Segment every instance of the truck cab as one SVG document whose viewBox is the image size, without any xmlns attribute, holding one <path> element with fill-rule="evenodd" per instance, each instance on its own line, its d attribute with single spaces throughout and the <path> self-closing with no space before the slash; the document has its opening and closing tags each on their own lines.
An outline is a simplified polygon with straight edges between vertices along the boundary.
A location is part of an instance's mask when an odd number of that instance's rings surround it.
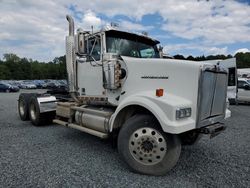
<svg viewBox="0 0 250 188">
<path fill-rule="evenodd" d="M 107 62 L 105 67 L 102 66 L 104 62 L 113 61 L 115 58 L 120 60 L 119 66 L 121 66 L 118 71 L 120 71 L 120 75 L 117 75 L 125 80 L 127 75 L 126 64 L 122 62 L 122 56 L 137 58 L 147 58 L 145 59 L 159 58 L 159 52 L 157 48 L 158 41 L 152 39 L 146 36 L 117 30 L 113 28 L 107 28 L 99 32 L 88 36 L 85 41 L 86 45 L 86 50 L 88 54 L 85 60 L 78 62 L 78 78 L 79 88 L 82 95 L 93 96 L 97 96 L 104 97 L 110 95 L 109 100 L 110 104 L 117 105 L 117 101 L 113 100 L 114 92 L 117 96 L 121 90 L 119 87 L 112 89 L 112 93 L 104 87 L 117 87 L 115 86 L 110 86 L 108 75 L 110 71 L 108 71 L 111 67 L 111 63 L 109 66 Z M 112 67 L 116 66 L 114 63 Z"/>
<path fill-rule="evenodd" d="M 69 34 L 66 38 L 66 60 L 70 97 L 63 100 L 51 95 L 29 95 L 21 94 L 19 98 L 19 114 L 22 120 L 30 119 L 34 125 L 41 125 L 50 118 L 56 124 L 75 129 L 103 138 L 110 138 L 117 143 L 118 151 L 131 170 L 140 173 L 152 175 L 161 175 L 165 174 L 174 167 L 179 158 L 182 144 L 193 144 L 204 134 L 208 134 L 213 137 L 224 131 L 226 126 L 221 121 L 230 116 L 230 112 L 227 108 L 226 101 L 227 91 L 228 71 L 218 64 L 202 63 L 190 61 L 160 58 L 157 46 L 160 42 L 146 35 L 122 31 L 112 27 L 105 28 L 98 32 L 92 33 L 78 29 L 76 35 L 74 29 L 74 22 L 71 16 L 66 16 L 69 23 Z"/>
</svg>

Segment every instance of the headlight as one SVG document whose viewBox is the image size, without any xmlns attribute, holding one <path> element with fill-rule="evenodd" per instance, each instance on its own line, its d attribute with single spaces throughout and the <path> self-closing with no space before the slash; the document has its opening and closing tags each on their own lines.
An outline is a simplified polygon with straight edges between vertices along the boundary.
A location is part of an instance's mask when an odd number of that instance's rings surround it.
<svg viewBox="0 0 250 188">
<path fill-rule="evenodd" d="M 177 120 L 180 119 L 188 117 L 192 116 L 191 115 L 191 108 L 179 108 L 181 109 L 177 109 L 176 112 L 176 118 Z"/>
</svg>

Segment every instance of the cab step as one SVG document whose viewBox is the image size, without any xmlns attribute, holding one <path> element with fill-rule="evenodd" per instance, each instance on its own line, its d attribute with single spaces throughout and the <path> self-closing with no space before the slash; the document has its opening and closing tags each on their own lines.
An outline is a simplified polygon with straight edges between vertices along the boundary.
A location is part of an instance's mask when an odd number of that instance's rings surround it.
<svg viewBox="0 0 250 188">
<path fill-rule="evenodd" d="M 226 127 L 223 123 L 216 123 L 202 128 L 201 128 L 199 132 L 203 134 L 210 134 L 210 138 L 212 138 L 218 135 L 227 128 Z"/>
</svg>

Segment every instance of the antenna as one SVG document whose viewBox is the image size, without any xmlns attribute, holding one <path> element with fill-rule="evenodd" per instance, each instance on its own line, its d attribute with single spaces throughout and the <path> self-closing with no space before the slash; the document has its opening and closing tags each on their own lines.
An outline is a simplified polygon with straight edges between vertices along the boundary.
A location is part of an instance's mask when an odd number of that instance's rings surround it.
<svg viewBox="0 0 250 188">
<path fill-rule="evenodd" d="M 93 33 L 93 24 L 91 27 L 92 35 Z"/>
</svg>

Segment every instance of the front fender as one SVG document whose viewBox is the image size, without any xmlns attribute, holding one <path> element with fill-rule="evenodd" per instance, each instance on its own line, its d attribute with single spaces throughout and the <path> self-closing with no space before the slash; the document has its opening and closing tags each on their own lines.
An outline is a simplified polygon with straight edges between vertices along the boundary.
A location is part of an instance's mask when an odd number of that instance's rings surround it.
<svg viewBox="0 0 250 188">
<path fill-rule="evenodd" d="M 115 120 L 120 111 L 125 108 L 132 105 L 138 105 L 143 107 L 150 111 L 155 117 L 158 121 L 164 132 L 175 134 L 178 134 L 195 128 L 195 115 L 191 116 L 191 117 L 178 120 L 176 120 L 176 110 L 179 108 L 191 107 L 192 106 L 191 102 L 187 100 L 180 97 L 165 93 L 163 97 L 157 97 L 151 93 L 156 93 L 152 91 L 147 91 L 149 92 L 143 92 L 133 95 L 124 98 L 120 104 L 118 106 L 114 114 L 112 115 L 110 123 L 110 131 L 112 132 L 114 125 Z"/>
</svg>

